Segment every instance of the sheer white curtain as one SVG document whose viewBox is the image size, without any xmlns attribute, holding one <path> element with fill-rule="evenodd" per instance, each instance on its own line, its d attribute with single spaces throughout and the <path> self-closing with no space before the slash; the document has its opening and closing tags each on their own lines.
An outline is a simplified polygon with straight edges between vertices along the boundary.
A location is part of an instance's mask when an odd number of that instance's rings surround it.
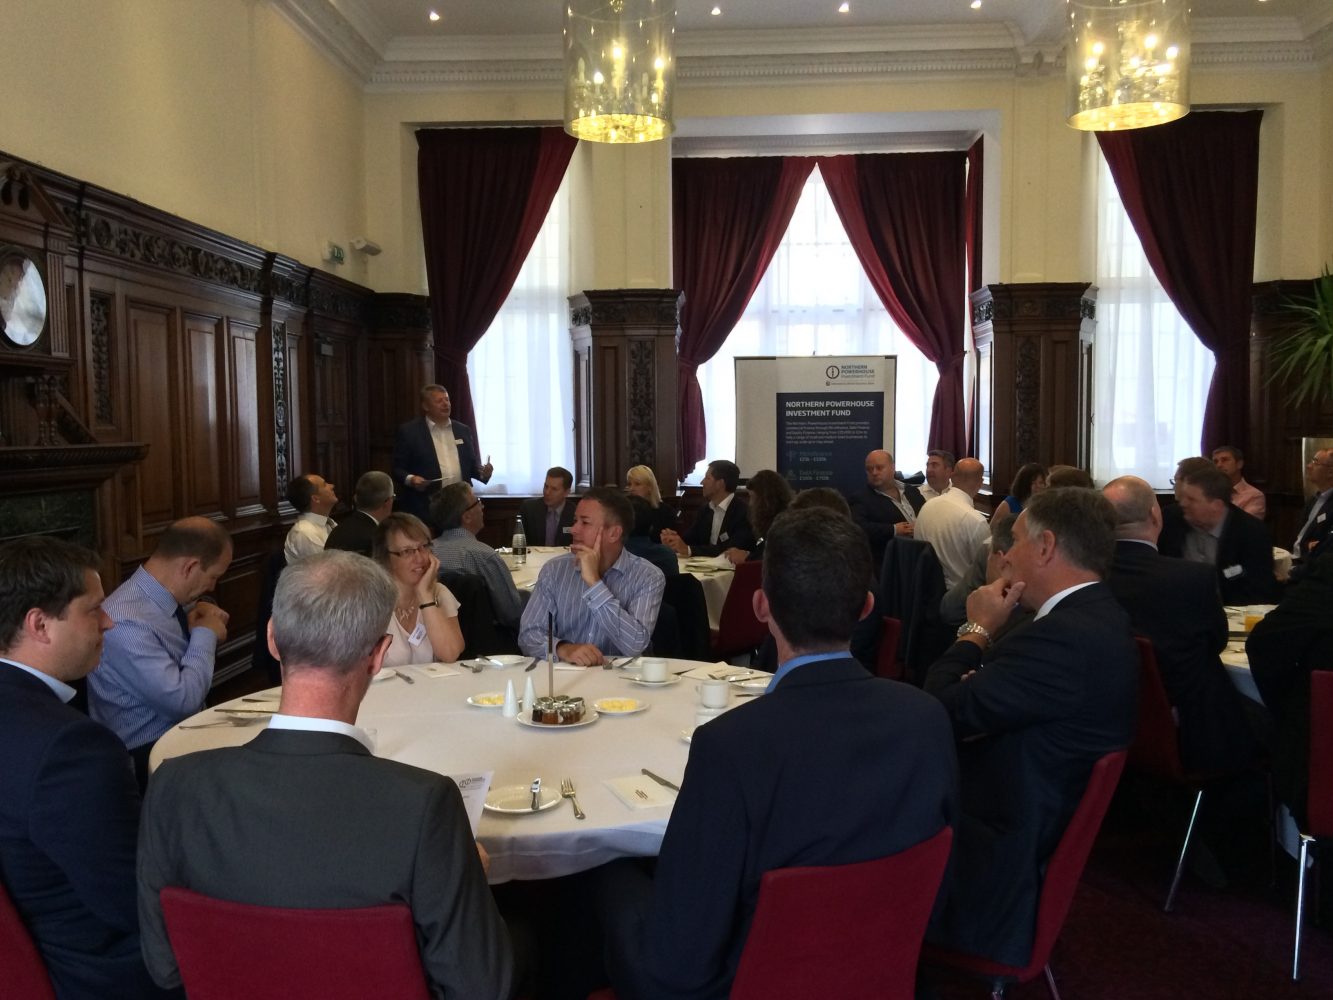
<svg viewBox="0 0 1333 1000">
<path fill-rule="evenodd" d="M 888 446 L 895 454 L 898 469 L 908 474 L 924 467 L 931 404 L 937 377 L 935 368 L 894 324 L 864 274 L 817 168 L 808 179 L 786 234 L 759 287 L 741 319 L 718 353 L 698 370 L 707 424 L 707 456 L 688 479 L 697 483 L 709 460 L 736 457 L 734 360 L 736 356 L 897 355 L 896 441 Z"/>
<path fill-rule="evenodd" d="M 1205 403 L 1214 365 L 1213 357 L 1182 319 L 1151 270 L 1104 159 L 1099 154 L 1098 197 L 1097 325 L 1094 346 L 1095 387 L 1094 394 L 1093 475 L 1099 484 L 1126 473 L 1139 476 L 1157 488 L 1168 489 L 1178 459 L 1198 454 Z"/>
<path fill-rule="evenodd" d="M 573 441 L 572 365 L 567 316 L 568 258 L 568 181 L 566 177 L 507 299 L 490 327 L 469 356 L 468 365 L 483 459 L 488 452 L 496 468 L 491 483 L 477 492 L 504 493 L 540 493 L 547 467 L 559 465 L 572 469 Z"/>
</svg>

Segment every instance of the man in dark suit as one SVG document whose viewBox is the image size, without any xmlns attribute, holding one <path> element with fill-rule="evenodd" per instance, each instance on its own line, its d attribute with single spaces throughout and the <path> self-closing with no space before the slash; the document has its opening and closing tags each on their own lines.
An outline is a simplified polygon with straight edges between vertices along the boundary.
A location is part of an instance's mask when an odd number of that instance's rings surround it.
<svg viewBox="0 0 1333 1000">
<path fill-rule="evenodd" d="M 311 556 L 286 568 L 279 582 L 268 637 L 283 672 L 282 702 L 267 729 L 245 746 L 198 752 L 165 762 L 154 775 L 145 803 L 138 859 L 139 909 L 144 953 L 151 975 L 164 986 L 181 980 L 158 897 L 165 886 L 181 886 L 209 896 L 256 905 L 302 908 L 352 908 L 399 902 L 411 907 L 423 967 L 433 995 L 507 999 L 512 989 L 513 962 L 509 937 L 493 903 L 457 786 L 447 777 L 373 756 L 368 736 L 354 725 L 360 704 L 389 644 L 383 627 L 392 615 L 397 589 L 381 566 L 351 553 L 332 551 Z"/>
<path fill-rule="evenodd" d="M 69 683 L 87 675 L 98 664 L 103 634 L 114 624 L 101 609 L 103 591 L 93 554 L 51 537 L 28 537 L 0 547 L 0 769 L 0 876 L 19 916 L 33 938 L 60 1000 L 134 1000 L 154 994 L 140 952 L 134 881 L 139 799 L 129 755 L 115 734 L 67 705 L 76 692 Z M 6 994 L 4 960 L 0 958 L 0 994 Z"/>
<path fill-rule="evenodd" d="M 742 704 L 695 730 L 683 781 L 661 848 L 654 880 L 625 864 L 602 881 L 611 977 L 620 998 L 726 997 L 749 931 L 762 876 L 772 869 L 852 863 L 892 855 L 928 838 L 955 820 L 956 766 L 948 720 L 935 702 L 914 687 L 871 677 L 848 653 L 848 639 L 857 620 L 870 609 L 870 559 L 863 533 L 846 517 L 818 509 L 785 512 L 775 520 L 767 536 L 763 586 L 754 606 L 776 641 L 780 666 L 765 697 Z"/>
<path fill-rule="evenodd" d="M 528 546 L 565 546 L 570 544 L 571 538 L 570 533 L 578 498 L 569 496 L 573 480 L 572 472 L 562 467 L 553 467 L 547 471 L 541 498 L 530 498 L 521 502 L 519 516 Z"/>
<path fill-rule="evenodd" d="M 854 521 L 864 529 L 870 541 L 873 566 L 877 569 L 882 565 L 885 548 L 894 535 L 912 535 L 916 515 L 925 501 L 919 490 L 896 479 L 894 457 L 885 450 L 873 450 L 867 456 L 865 462 L 866 486 L 850 495 L 848 500 Z"/>
<path fill-rule="evenodd" d="M 1314 494 L 1304 508 L 1301 527 L 1292 551 L 1294 559 L 1298 565 L 1307 565 L 1317 557 L 1333 549 L 1333 489 L 1333 450 L 1325 449 L 1317 452 L 1306 465 L 1306 476 Z"/>
<path fill-rule="evenodd" d="M 1163 513 L 1163 526 L 1158 545 L 1162 554 L 1212 565 L 1215 569 L 1223 603 L 1229 605 L 1266 604 L 1276 599 L 1277 586 L 1274 571 L 1271 539 L 1265 524 L 1231 504 L 1231 483 L 1227 476 L 1207 458 L 1184 460 L 1178 467 L 1175 479 L 1175 489 L 1178 502 Z"/>
<path fill-rule="evenodd" d="M 1197 771 L 1225 771 L 1243 767 L 1252 761 L 1256 748 L 1239 692 L 1229 678 L 1218 656 L 1227 642 L 1227 624 L 1214 572 L 1207 566 L 1159 554 L 1156 544 L 1162 525 L 1162 512 L 1150 484 L 1128 475 L 1109 482 L 1103 491 L 1115 510 L 1117 519 L 1115 554 L 1107 582 L 1120 605 L 1128 612 L 1133 630 L 1153 643 L 1166 692 L 1179 717 L 1179 749 L 1185 768 Z"/>
<path fill-rule="evenodd" d="M 716 460 L 709 464 L 701 482 L 701 493 L 708 506 L 699 510 L 690 528 L 683 536 L 670 529 L 661 531 L 662 542 L 682 557 L 717 555 L 729 548 L 752 549 L 756 543 L 749 520 L 747 503 L 735 494 L 739 484 L 739 469 L 732 461 Z"/>
<path fill-rule="evenodd" d="M 1036 494 L 1014 523 L 1014 543 L 1004 557 L 1003 578 L 973 592 L 967 603 L 968 621 L 959 631 L 959 640 L 929 669 L 924 688 L 944 703 L 960 744 L 961 820 L 955 837 L 950 897 L 928 936 L 951 948 L 1011 965 L 1024 965 L 1029 959 L 1044 868 L 1085 790 L 1093 763 L 1106 753 L 1126 746 L 1132 737 L 1136 710 L 1137 657 L 1127 617 L 1102 579 L 1113 552 L 1114 513 L 1104 496 L 1084 488 L 1063 488 Z M 1036 615 L 991 646 L 990 639 L 1019 603 Z"/>
<path fill-rule="evenodd" d="M 481 465 L 475 432 L 467 425 L 451 420 L 451 404 L 448 392 L 443 386 L 431 384 L 421 388 L 420 395 L 422 416 L 402 424 L 396 432 L 392 465 L 393 479 L 402 489 L 397 499 L 397 509 L 427 521 L 430 497 L 442 486 L 454 482 L 489 481 L 494 470 L 490 460 Z"/>
<path fill-rule="evenodd" d="M 354 494 L 355 510 L 343 517 L 331 531 L 324 545 L 325 550 L 353 551 L 369 557 L 371 553 L 375 528 L 392 510 L 395 497 L 393 481 L 388 474 L 378 471 L 372 471 L 364 474 L 358 479 Z"/>
</svg>

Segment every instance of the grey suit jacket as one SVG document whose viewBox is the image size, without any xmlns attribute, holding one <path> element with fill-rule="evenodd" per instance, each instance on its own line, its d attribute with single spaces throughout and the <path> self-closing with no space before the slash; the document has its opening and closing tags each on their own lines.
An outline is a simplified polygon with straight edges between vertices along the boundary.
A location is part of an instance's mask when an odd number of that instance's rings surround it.
<svg viewBox="0 0 1333 1000">
<path fill-rule="evenodd" d="M 139 911 L 144 954 L 154 980 L 172 987 L 181 981 L 165 928 L 159 895 L 162 888 L 175 884 L 207 895 L 251 904 L 305 908 L 351 908 L 403 901 L 411 907 L 426 978 L 435 997 L 506 998 L 511 993 L 513 961 L 509 938 L 489 892 L 457 787 L 450 778 L 373 756 L 353 738 L 333 733 L 265 730 L 246 746 L 199 752 L 168 761 L 153 776 L 145 803 L 138 854 Z"/>
</svg>

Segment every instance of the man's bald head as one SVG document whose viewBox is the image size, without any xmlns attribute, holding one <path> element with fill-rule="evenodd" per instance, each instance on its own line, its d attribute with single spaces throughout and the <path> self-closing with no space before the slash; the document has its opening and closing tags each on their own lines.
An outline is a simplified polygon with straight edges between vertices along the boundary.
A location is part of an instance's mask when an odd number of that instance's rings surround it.
<svg viewBox="0 0 1333 1000">
<path fill-rule="evenodd" d="M 1110 482 L 1101 490 L 1114 509 L 1116 517 L 1116 538 L 1121 539 L 1134 539 L 1156 543 L 1162 526 L 1161 511 L 1155 492 L 1146 480 L 1133 476 L 1122 476 Z"/>
<path fill-rule="evenodd" d="M 886 450 L 878 449 L 870 451 L 865 460 L 865 467 L 867 482 L 871 489 L 883 491 L 889 486 L 895 474 L 894 457 Z"/>
<path fill-rule="evenodd" d="M 955 465 L 951 480 L 953 486 L 968 493 L 974 497 L 978 494 L 983 484 L 984 474 L 984 466 L 977 458 L 966 457 L 959 460 Z"/>
</svg>

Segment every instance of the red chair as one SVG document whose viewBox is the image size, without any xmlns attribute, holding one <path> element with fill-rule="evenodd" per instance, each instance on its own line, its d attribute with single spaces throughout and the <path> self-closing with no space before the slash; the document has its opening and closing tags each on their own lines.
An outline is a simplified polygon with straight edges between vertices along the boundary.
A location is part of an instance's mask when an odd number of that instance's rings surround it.
<svg viewBox="0 0 1333 1000">
<path fill-rule="evenodd" d="M 760 589 L 762 578 L 762 561 L 754 561 L 737 564 L 731 585 L 726 595 L 719 617 L 719 627 L 711 636 L 712 653 L 720 659 L 726 660 L 743 653 L 753 652 L 769 634 L 766 625 L 758 621 L 752 606 L 753 594 Z"/>
<path fill-rule="evenodd" d="M 876 661 L 876 673 L 878 677 L 894 680 L 901 680 L 903 675 L 902 665 L 898 660 L 898 650 L 903 626 L 901 620 L 890 616 L 883 616 Z"/>
<path fill-rule="evenodd" d="M 1311 676 L 1311 709 L 1309 779 L 1306 828 L 1300 831 L 1299 865 L 1292 980 L 1300 980 L 1300 951 L 1305 899 L 1305 887 L 1308 852 L 1311 844 L 1333 837 L 1333 671 L 1312 671 Z"/>
<path fill-rule="evenodd" d="M 754 917 L 730 993 L 731 1000 L 806 1000 L 814 996 L 844 1000 L 913 1000 L 920 947 L 950 851 L 952 831 L 948 826 L 924 842 L 887 858 L 838 866 L 792 868 L 769 871 L 762 878 Z M 615 1000 L 613 990 L 593 993 L 588 1000 Z"/>
<path fill-rule="evenodd" d="M 215 899 L 176 886 L 161 890 L 161 901 L 169 938 L 190 1000 L 231 1000 L 243 996 L 250 1000 L 360 1000 L 375 996 L 407 1000 L 429 1000 L 410 908 L 401 904 L 345 909 L 294 909 L 251 905 Z"/>
<path fill-rule="evenodd" d="M 1074 814 L 1049 860 L 1038 901 L 1033 949 L 1026 967 L 1009 966 L 980 957 L 952 951 L 928 944 L 924 951 L 924 961 L 962 969 L 992 979 L 992 1000 L 1002 1000 L 1009 982 L 1025 983 L 1044 973 L 1052 1000 L 1061 1000 L 1048 962 L 1050 954 L 1063 926 L 1092 846 L 1125 765 L 1127 751 L 1116 751 L 1105 755 L 1093 766 L 1088 785 Z"/>
<path fill-rule="evenodd" d="M 1172 911 L 1177 890 L 1183 874 L 1194 829 L 1207 783 L 1226 776 L 1223 772 L 1187 772 L 1180 758 L 1178 725 L 1161 676 L 1154 648 L 1147 638 L 1138 635 L 1135 639 L 1140 655 L 1137 732 L 1129 751 L 1129 766 L 1167 783 L 1186 788 L 1194 793 L 1194 802 L 1169 890 L 1163 908 L 1166 913 Z"/>
<path fill-rule="evenodd" d="M 55 1000 L 55 994 L 46 968 L 26 927 L 21 920 L 5 890 L 0 885 L 0 968 L 3 972 L 3 995 L 28 1000 Z"/>
</svg>

